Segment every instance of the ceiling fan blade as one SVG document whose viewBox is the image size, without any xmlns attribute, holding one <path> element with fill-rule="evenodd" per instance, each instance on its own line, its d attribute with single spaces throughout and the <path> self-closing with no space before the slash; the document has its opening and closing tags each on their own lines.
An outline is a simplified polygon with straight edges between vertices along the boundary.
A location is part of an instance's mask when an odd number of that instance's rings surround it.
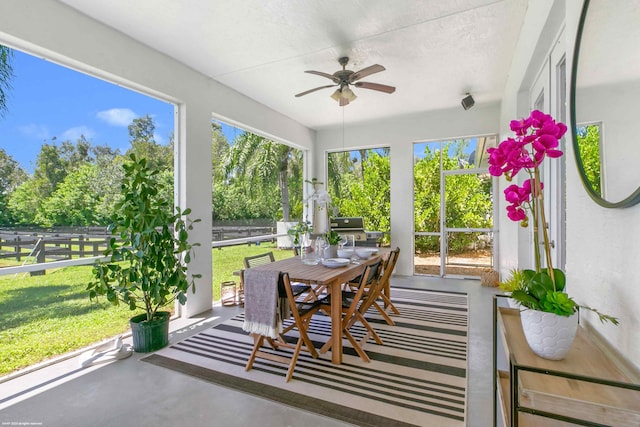
<svg viewBox="0 0 640 427">
<path fill-rule="evenodd" d="M 352 83 L 362 78 L 385 70 L 383 66 L 378 64 L 374 64 L 361 70 L 354 73 L 349 76 L 349 81 Z"/>
<path fill-rule="evenodd" d="M 360 88 L 364 88 L 379 91 L 390 94 L 396 91 L 396 87 L 381 84 L 368 82 L 357 82 L 353 85 Z"/>
<path fill-rule="evenodd" d="M 309 90 L 296 94 L 295 97 L 305 96 L 304 95 L 323 89 L 338 86 L 336 85 L 328 85 L 324 86 L 318 87 Z"/>
<path fill-rule="evenodd" d="M 336 83 L 339 83 L 339 79 L 334 76 L 334 75 L 318 71 L 310 70 L 308 70 L 304 72 L 307 73 L 321 76 L 330 79 Z"/>
</svg>

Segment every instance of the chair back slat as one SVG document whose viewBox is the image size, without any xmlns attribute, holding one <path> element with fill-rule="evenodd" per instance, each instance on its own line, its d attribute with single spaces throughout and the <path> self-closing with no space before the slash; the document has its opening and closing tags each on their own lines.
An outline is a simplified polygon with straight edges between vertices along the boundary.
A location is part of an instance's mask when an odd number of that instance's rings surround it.
<svg viewBox="0 0 640 427">
<path fill-rule="evenodd" d="M 378 280 L 380 275 L 382 260 L 380 260 L 373 264 L 367 265 L 363 273 L 360 277 L 359 285 L 358 286 L 349 308 L 345 314 L 344 319 L 351 319 L 356 310 L 360 311 L 362 306 L 365 304 L 369 294 L 373 288 L 377 286 Z"/>
<path fill-rule="evenodd" d="M 384 285 L 384 279 L 386 271 L 382 269 L 383 262 L 381 261 L 371 266 L 374 267 L 367 278 L 366 291 L 362 298 L 362 302 L 358 308 L 358 311 L 362 314 L 366 313 L 371 306 L 378 298 Z"/>
<path fill-rule="evenodd" d="M 245 268 L 250 268 L 270 263 L 275 262 L 275 258 L 273 252 L 267 252 L 267 253 L 256 255 L 245 257 L 243 261 Z"/>
</svg>

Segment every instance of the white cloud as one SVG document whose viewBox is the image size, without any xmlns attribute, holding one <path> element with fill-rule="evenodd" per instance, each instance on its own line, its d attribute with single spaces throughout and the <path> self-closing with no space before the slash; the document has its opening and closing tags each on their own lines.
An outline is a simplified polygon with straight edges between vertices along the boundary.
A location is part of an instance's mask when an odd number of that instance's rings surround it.
<svg viewBox="0 0 640 427">
<path fill-rule="evenodd" d="M 127 127 L 137 117 L 136 113 L 131 110 L 127 108 L 112 108 L 112 109 L 101 111 L 97 113 L 97 118 L 104 121 L 109 124 L 115 126 Z"/>
<path fill-rule="evenodd" d="M 61 138 L 64 141 L 68 140 L 74 142 L 82 135 L 88 140 L 94 137 L 95 133 L 92 129 L 85 126 L 77 126 L 66 130 L 62 133 Z"/>
<path fill-rule="evenodd" d="M 33 123 L 29 123 L 31 124 L 20 126 L 19 129 L 20 132 L 28 137 L 40 140 L 45 140 L 49 139 L 49 131 L 47 127 L 42 125 L 38 125 Z"/>
</svg>

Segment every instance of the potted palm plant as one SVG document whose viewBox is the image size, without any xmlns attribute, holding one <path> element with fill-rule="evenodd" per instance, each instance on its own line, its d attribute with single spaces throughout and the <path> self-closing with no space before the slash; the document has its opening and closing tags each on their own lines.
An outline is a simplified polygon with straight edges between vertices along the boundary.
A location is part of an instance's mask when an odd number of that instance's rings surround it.
<svg viewBox="0 0 640 427">
<path fill-rule="evenodd" d="M 189 220 L 190 209 L 172 211 L 173 203 L 162 195 L 157 178 L 159 171 L 150 169 L 145 159 L 138 159 L 132 153 L 123 166 L 125 174 L 121 186 L 122 200 L 116 204 L 113 221 L 109 226 L 112 237 L 105 255 L 110 257 L 110 262 L 94 264 L 93 277 L 87 288 L 91 300 L 104 296 L 112 304 L 124 303 L 132 310 L 144 311 L 130 318 L 134 350 L 138 352 L 154 351 L 168 345 L 168 327 L 170 312 L 162 309 L 175 301 L 185 304 L 188 290 L 195 292 L 194 279 L 201 275 L 187 275 L 187 265 L 190 261 L 192 245 L 188 240 L 188 234 L 197 220 Z"/>
<path fill-rule="evenodd" d="M 490 175 L 505 176 L 509 182 L 521 171 L 528 175 L 521 185 L 511 184 L 504 190 L 505 198 L 509 204 L 506 208 L 508 217 L 526 227 L 531 223 L 533 227 L 533 237 L 535 269 L 513 270 L 511 276 L 500 287 L 511 292 L 511 297 L 522 307 L 521 318 L 524 334 L 531 349 L 539 356 L 555 360 L 563 359 L 571 347 L 578 325 L 578 308 L 584 308 L 596 312 L 601 320 L 619 324 L 615 317 L 603 314 L 592 308 L 580 305 L 565 292 L 566 278 L 564 271 L 553 267 L 550 240 L 547 231 L 544 205 L 543 186 L 540 169 L 545 158 L 558 158 L 564 154 L 558 149 L 560 140 L 567 130 L 566 125 L 535 109 L 526 119 L 512 121 L 510 126 L 515 135 L 501 142 L 497 148 L 487 148 Z M 544 248 L 544 263 L 540 248 Z M 560 337 L 566 331 L 566 337 Z"/>
</svg>

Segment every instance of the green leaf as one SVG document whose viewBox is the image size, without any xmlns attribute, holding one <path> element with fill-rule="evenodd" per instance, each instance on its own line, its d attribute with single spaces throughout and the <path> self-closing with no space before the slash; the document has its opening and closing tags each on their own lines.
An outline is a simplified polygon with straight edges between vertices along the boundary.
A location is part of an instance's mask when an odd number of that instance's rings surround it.
<svg viewBox="0 0 640 427">
<path fill-rule="evenodd" d="M 512 292 L 511 297 L 515 300 L 519 302 L 526 307 L 531 308 L 537 309 L 540 305 L 539 300 L 533 296 L 522 290 L 517 290 Z"/>
<path fill-rule="evenodd" d="M 555 291 L 564 291 L 564 290 L 566 283 L 566 277 L 563 271 L 559 269 L 553 269 L 556 287 Z"/>
<path fill-rule="evenodd" d="M 543 311 L 548 312 L 554 313 L 558 315 L 565 316 L 571 316 L 576 310 L 577 305 L 566 293 L 558 291 L 552 292 L 547 292 L 547 294 L 542 302 L 542 307 Z"/>
</svg>

